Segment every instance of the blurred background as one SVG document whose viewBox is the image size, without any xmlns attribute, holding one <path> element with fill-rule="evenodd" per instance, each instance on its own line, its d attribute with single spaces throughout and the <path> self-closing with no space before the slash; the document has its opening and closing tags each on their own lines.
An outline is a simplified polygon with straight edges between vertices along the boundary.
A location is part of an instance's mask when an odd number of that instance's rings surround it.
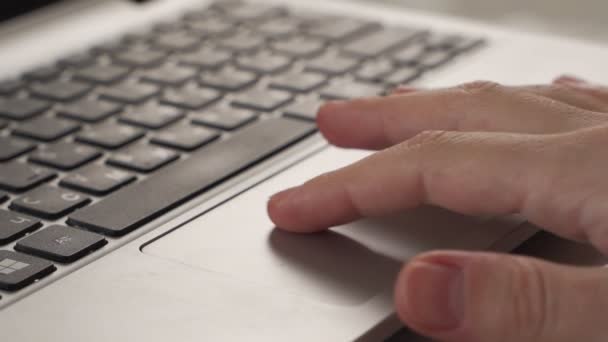
<svg viewBox="0 0 608 342">
<path fill-rule="evenodd" d="M 603 0 L 496 0 L 362 0 L 357 1 L 370 1 L 392 5 L 403 5 L 414 9 L 464 17 L 524 31 L 549 32 L 556 34 L 608 44 L 608 1 Z"/>
</svg>

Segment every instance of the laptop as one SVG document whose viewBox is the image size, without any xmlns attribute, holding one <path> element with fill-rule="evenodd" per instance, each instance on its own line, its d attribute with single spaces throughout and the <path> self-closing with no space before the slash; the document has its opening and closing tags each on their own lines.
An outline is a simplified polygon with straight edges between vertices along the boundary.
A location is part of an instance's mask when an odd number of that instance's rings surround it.
<svg viewBox="0 0 608 342">
<path fill-rule="evenodd" d="M 593 44 L 501 29 L 478 23 L 369 2 L 311 0 L 307 1 L 103 0 L 2 2 L 0 32 L 0 287 L 0 331 L 6 341 L 382 341 L 402 328 L 393 310 L 391 287 L 402 264 L 420 252 L 441 248 L 509 252 L 537 231 L 521 217 L 467 217 L 434 207 L 424 207 L 387 218 L 363 220 L 314 235 L 294 235 L 275 229 L 264 208 L 271 194 L 367 156 L 371 152 L 330 147 L 316 131 L 315 116 L 319 105 L 327 100 L 383 95 L 401 83 L 424 87 L 446 86 L 477 79 L 490 79 L 508 83 L 546 82 L 560 73 L 569 72 L 599 80 L 608 79 L 607 50 Z"/>
</svg>

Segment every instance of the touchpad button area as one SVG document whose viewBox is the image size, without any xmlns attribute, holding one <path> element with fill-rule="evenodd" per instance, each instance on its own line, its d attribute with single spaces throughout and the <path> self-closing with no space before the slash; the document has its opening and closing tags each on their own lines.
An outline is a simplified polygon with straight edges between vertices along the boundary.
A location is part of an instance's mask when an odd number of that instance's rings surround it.
<svg viewBox="0 0 608 342">
<path fill-rule="evenodd" d="M 308 235 L 288 233 L 275 229 L 266 212 L 266 202 L 271 195 L 288 187 L 299 184 L 322 172 L 345 165 L 365 155 L 360 152 L 348 152 L 330 148 L 287 170 L 147 245 L 142 249 L 145 254 L 171 260 L 207 272 L 226 275 L 248 286 L 256 285 L 269 291 L 282 291 L 326 304 L 345 306 L 361 305 L 377 295 L 391 290 L 402 262 L 421 252 L 435 248 L 486 249 L 507 232 L 507 228 L 488 229 L 475 220 L 435 208 L 422 208 L 396 217 L 379 220 L 364 220 L 323 233 Z"/>
</svg>

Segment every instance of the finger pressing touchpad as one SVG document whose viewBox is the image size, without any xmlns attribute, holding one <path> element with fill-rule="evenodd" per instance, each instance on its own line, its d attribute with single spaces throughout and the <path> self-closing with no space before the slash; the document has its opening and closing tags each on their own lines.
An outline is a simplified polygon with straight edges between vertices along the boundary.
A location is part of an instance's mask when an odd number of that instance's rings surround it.
<svg viewBox="0 0 608 342">
<path fill-rule="evenodd" d="M 496 227 L 490 230 L 482 226 L 479 221 L 434 208 L 425 208 L 388 219 L 374 221 L 368 220 L 337 228 L 325 233 L 309 235 L 292 234 L 275 229 L 265 211 L 267 199 L 274 193 L 292 185 L 298 184 L 323 171 L 336 168 L 360 158 L 363 154 L 329 149 L 278 175 L 144 247 L 143 253 L 175 261 L 203 271 L 224 274 L 247 286 L 256 285 L 263 291 L 284 291 L 328 304 L 341 305 L 360 305 L 380 293 L 390 290 L 403 260 L 423 251 L 435 248 L 486 249 L 509 231 L 510 227 Z"/>
</svg>

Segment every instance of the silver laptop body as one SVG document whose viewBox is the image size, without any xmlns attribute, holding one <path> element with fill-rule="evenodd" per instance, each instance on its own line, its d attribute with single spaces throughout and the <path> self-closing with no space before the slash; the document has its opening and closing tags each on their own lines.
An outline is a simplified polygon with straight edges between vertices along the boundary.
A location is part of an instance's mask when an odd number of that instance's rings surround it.
<svg viewBox="0 0 608 342">
<path fill-rule="evenodd" d="M 536 232 L 521 217 L 469 218 L 430 206 L 385 219 L 360 221 L 319 235 L 296 236 L 275 229 L 265 213 L 266 201 L 273 193 L 366 156 L 369 152 L 334 148 L 327 145 L 317 133 L 293 143 L 287 153 L 275 154 L 120 237 L 105 235 L 106 245 L 71 263 L 53 262 L 55 271 L 18 291 L 0 290 L 0 333 L 5 341 L 354 341 L 380 341 L 402 328 L 394 313 L 392 299 L 393 281 L 403 262 L 421 252 L 440 248 L 509 251 Z M 388 27 L 417 27 L 440 33 L 482 37 L 486 43 L 430 71 L 412 83 L 422 87 L 447 86 L 478 79 L 489 79 L 505 83 L 544 83 L 565 71 L 597 80 L 608 80 L 608 49 L 588 43 L 525 33 L 394 7 L 345 1 L 287 0 L 274 2 L 306 17 L 316 13 L 380 22 Z M 178 20 L 183 14 L 204 8 L 209 2 L 202 0 L 158 0 L 140 6 L 126 1 L 108 0 L 100 1 L 70 1 L 0 26 L 1 79 L 8 79 L 131 32 L 139 32 L 159 22 Z M 6 211 L 21 194 L 8 192 L 11 198 L 0 207 Z M 121 211 L 107 212 L 108 217 L 121 215 L 132 209 L 126 204 Z M 13 251 L 18 241 L 0 245 L 0 250 Z M 65 218 L 44 221 L 44 225 L 65 224 Z M 151 201 L 164 193 L 151 193 L 139 201 Z M 105 199 L 93 195 L 92 206 Z M 56 187 L 62 175 L 49 183 Z M 2 136 L 9 136 L 9 129 L 3 129 Z M 139 180 L 152 178 L 141 173 Z"/>
</svg>

